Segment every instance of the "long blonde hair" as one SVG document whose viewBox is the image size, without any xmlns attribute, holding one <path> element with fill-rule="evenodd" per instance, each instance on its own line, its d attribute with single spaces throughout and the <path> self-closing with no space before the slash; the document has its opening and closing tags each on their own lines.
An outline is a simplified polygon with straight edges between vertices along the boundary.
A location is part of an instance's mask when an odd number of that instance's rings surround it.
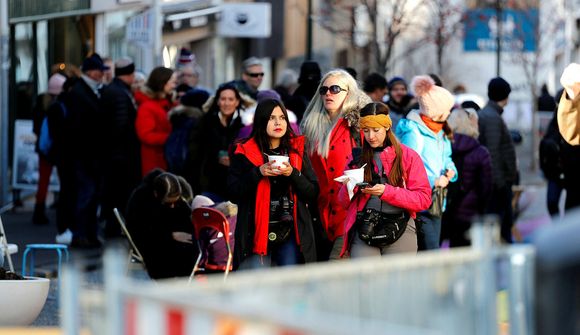
<svg viewBox="0 0 580 335">
<path fill-rule="evenodd" d="M 308 150 L 310 154 L 316 153 L 327 159 L 330 145 L 330 135 L 332 130 L 341 118 L 346 118 L 349 122 L 349 126 L 354 127 L 358 127 L 359 112 L 361 108 L 372 100 L 360 89 L 356 80 L 346 71 L 339 69 L 335 69 L 326 73 L 321 80 L 316 91 L 315 95 L 305 110 L 304 117 L 300 126 L 302 133 L 307 137 Z M 320 88 L 329 77 L 334 77 L 338 78 L 340 86 L 348 91 L 338 116 L 333 121 L 324 106 L 323 97 L 318 93 Z"/>
</svg>

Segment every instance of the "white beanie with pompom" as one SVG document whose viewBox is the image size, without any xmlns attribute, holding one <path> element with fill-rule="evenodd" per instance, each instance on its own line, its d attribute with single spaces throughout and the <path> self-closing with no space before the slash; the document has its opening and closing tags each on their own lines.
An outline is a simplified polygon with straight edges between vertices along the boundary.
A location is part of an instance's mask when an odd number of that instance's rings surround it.
<svg viewBox="0 0 580 335">
<path fill-rule="evenodd" d="M 437 122 L 442 122 L 446 120 L 450 113 L 450 112 L 454 105 L 454 98 L 452 94 L 443 87 L 436 86 L 433 80 L 430 76 L 423 75 L 421 76 L 416 76 L 412 79 L 411 86 L 414 92 L 420 107 L 420 113 Z"/>
</svg>

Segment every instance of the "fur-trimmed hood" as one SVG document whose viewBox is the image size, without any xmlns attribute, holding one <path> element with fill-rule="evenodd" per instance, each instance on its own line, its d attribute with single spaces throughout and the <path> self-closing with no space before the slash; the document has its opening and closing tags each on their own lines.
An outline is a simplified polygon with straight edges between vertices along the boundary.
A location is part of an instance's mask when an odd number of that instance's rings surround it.
<svg viewBox="0 0 580 335">
<path fill-rule="evenodd" d="M 369 103 L 371 102 L 370 98 L 365 95 L 360 95 L 357 102 L 356 106 L 348 111 L 344 112 L 341 117 L 347 120 L 349 127 L 355 127 L 358 131 L 360 128 L 360 110 Z"/>
</svg>

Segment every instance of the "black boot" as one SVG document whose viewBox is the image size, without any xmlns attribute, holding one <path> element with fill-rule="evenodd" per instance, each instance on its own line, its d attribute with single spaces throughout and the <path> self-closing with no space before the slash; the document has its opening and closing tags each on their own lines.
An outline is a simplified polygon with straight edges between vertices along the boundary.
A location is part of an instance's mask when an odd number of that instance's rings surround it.
<svg viewBox="0 0 580 335">
<path fill-rule="evenodd" d="M 47 216 L 46 217 L 46 212 L 45 203 L 37 203 L 35 206 L 32 220 L 34 224 L 41 225 L 48 224 L 49 220 Z"/>
</svg>

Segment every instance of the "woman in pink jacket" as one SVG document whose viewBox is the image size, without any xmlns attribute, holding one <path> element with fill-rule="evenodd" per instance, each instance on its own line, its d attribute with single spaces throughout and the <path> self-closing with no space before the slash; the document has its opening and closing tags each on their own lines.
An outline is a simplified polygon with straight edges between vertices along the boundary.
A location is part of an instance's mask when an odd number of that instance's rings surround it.
<svg viewBox="0 0 580 335">
<path fill-rule="evenodd" d="M 417 252 L 417 240 L 414 219 L 417 212 L 427 209 L 431 202 L 431 189 L 422 160 L 415 151 L 399 143 L 391 129 L 392 123 L 387 105 L 375 102 L 366 105 L 360 112 L 360 127 L 364 134 L 364 139 L 361 157 L 353 159 L 354 165 L 347 168 L 364 167 L 364 183 L 358 184 L 354 189 L 354 196 L 350 200 L 346 184 L 341 189 L 339 195 L 341 203 L 348 208 L 345 223 L 345 234 L 341 257 L 350 254 L 352 258 L 384 255 L 402 252 Z"/>
<path fill-rule="evenodd" d="M 164 145 L 171 132 L 172 128 L 167 114 L 170 109 L 174 107 L 172 99 L 176 84 L 176 76 L 173 70 L 163 67 L 156 67 L 151 73 L 147 81 L 144 91 L 146 96 L 138 108 L 136 122 L 136 131 L 141 144 L 142 175 L 145 176 L 152 170 L 156 168 L 167 169 L 167 163 L 164 154 Z"/>
</svg>

